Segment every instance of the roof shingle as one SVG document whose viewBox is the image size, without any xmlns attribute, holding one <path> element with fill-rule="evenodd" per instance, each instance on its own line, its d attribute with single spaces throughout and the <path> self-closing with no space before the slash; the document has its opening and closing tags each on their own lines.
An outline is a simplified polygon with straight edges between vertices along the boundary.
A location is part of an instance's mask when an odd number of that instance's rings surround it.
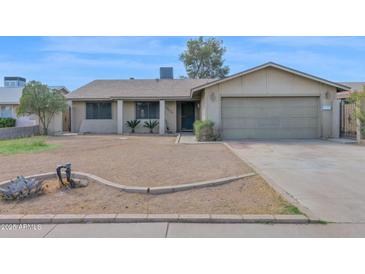
<svg viewBox="0 0 365 274">
<path fill-rule="evenodd" d="M 86 85 L 81 87 L 67 95 L 67 99 L 100 99 L 123 98 L 127 99 L 130 98 L 152 98 L 156 99 L 163 98 L 190 97 L 190 93 L 192 88 L 206 83 L 212 81 L 212 79 L 168 79 L 136 80 L 95 80 Z"/>
</svg>

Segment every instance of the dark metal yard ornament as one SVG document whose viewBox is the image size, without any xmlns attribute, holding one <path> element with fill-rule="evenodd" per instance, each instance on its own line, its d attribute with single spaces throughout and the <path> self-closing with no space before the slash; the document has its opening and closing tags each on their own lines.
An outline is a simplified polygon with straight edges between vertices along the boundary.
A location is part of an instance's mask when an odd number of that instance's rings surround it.
<svg viewBox="0 0 365 274">
<path fill-rule="evenodd" d="M 57 166 L 56 171 L 58 178 L 61 184 L 66 187 L 70 186 L 72 188 L 80 187 L 84 187 L 88 185 L 88 184 L 87 180 L 85 180 L 75 179 L 71 178 L 71 163 L 66 163 L 68 164 Z M 65 169 L 67 183 L 63 181 L 62 176 L 62 169 Z"/>
<path fill-rule="evenodd" d="M 71 177 L 71 165 L 72 164 L 68 163 L 64 165 L 61 165 L 57 166 L 56 171 L 58 178 L 60 182 L 63 186 L 67 186 L 67 184 L 63 181 L 61 172 L 63 168 L 64 170 L 65 168 L 66 178 L 67 182 L 68 182 L 71 187 L 71 188 L 75 188 L 76 185 L 74 181 Z"/>
</svg>

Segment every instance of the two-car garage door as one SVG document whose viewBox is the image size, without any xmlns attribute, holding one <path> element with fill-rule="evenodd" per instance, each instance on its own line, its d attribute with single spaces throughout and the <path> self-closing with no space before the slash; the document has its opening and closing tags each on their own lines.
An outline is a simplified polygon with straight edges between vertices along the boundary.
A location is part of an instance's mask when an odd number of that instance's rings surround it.
<svg viewBox="0 0 365 274">
<path fill-rule="evenodd" d="M 222 130 L 223 138 L 228 139 L 253 138 L 273 139 L 274 138 L 319 138 L 320 134 L 319 129 L 319 97 L 262 97 L 258 98 L 222 98 Z"/>
</svg>

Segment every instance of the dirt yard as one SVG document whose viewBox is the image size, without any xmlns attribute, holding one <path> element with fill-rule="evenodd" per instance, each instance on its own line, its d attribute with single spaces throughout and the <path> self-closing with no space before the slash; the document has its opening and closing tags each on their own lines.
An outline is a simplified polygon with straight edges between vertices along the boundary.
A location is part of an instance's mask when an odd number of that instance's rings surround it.
<svg viewBox="0 0 365 274">
<path fill-rule="evenodd" d="M 48 142 L 54 144 L 62 144 L 61 148 L 42 152 L 8 155 L 0 154 L 0 181 L 11 179 L 19 175 L 25 176 L 40 173 L 55 171 L 56 165 L 71 162 L 73 170 L 87 172 L 120 184 L 144 186 L 157 186 L 187 183 L 243 174 L 252 170 L 222 144 L 205 144 L 195 145 L 175 144 L 175 137 L 133 136 L 123 137 L 116 135 L 108 136 L 83 136 L 49 137 Z"/>
<path fill-rule="evenodd" d="M 98 183 L 91 183 L 85 188 L 81 188 L 64 191 L 59 190 L 55 191 L 54 187 L 47 188 L 46 193 L 37 197 L 32 198 L 21 201 L 0 201 L 0 214 L 53 214 L 62 213 L 66 214 L 119 213 L 158 213 L 162 214 L 171 213 L 181 214 L 186 213 L 229 214 L 292 214 L 290 205 L 281 198 L 276 192 L 272 190 L 260 176 L 257 175 L 252 177 L 229 183 L 225 185 L 160 195 L 127 193 L 118 190 Z"/>
</svg>

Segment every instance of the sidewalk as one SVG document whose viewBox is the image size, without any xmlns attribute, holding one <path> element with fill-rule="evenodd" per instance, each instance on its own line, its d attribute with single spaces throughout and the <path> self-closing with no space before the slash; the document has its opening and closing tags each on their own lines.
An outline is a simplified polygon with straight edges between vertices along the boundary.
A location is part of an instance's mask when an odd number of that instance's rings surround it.
<svg viewBox="0 0 365 274">
<path fill-rule="evenodd" d="M 365 224 L 305 224 L 301 225 L 293 224 L 206 224 L 170 223 L 134 223 L 112 224 L 62 224 L 38 225 L 26 227 L 19 227 L 19 225 L 12 225 L 10 228 L 5 225 L 0 225 L 0 238 L 25 237 L 45 237 L 49 238 L 56 237 L 99 238 L 107 237 L 144 238 L 187 237 L 222 237 L 227 238 L 232 237 L 267 238 L 289 238 L 293 237 L 297 238 L 306 237 L 365 237 Z"/>
</svg>

